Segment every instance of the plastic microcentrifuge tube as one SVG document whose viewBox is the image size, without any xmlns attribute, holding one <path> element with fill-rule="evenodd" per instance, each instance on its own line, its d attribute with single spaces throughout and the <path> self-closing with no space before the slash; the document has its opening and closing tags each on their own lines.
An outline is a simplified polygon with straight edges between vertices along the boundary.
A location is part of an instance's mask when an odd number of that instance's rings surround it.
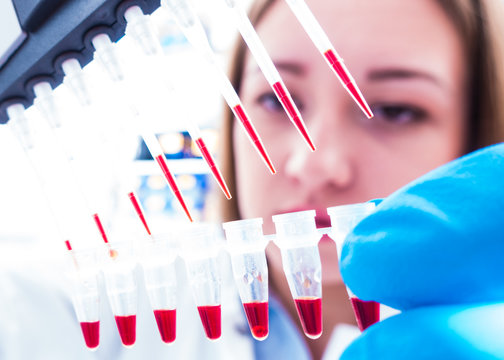
<svg viewBox="0 0 504 360">
<path fill-rule="evenodd" d="M 133 256 L 133 250 L 130 243 L 125 243 L 121 244 L 116 244 L 114 247 L 119 250 L 116 257 L 107 257 L 107 261 L 104 267 L 104 275 L 107 294 L 122 342 L 125 347 L 130 347 L 134 345 L 136 340 L 136 320 L 138 296 L 137 293 L 137 285 L 135 272 L 136 262 Z"/>
<path fill-rule="evenodd" d="M 194 47 L 200 51 L 201 55 L 215 69 L 211 73 L 223 96 L 236 117 L 240 122 L 252 143 L 269 169 L 272 174 L 277 173 L 256 130 L 245 111 L 241 102 L 235 90 L 227 77 L 220 67 L 211 48 L 201 23 L 194 11 L 191 8 L 187 0 L 163 0 L 162 3 L 170 12 L 174 17 L 187 39 Z"/>
<path fill-rule="evenodd" d="M 177 283 L 174 263 L 177 255 L 176 247 L 167 234 L 159 234 L 144 243 L 141 260 L 148 297 L 153 311 L 162 341 L 166 343 L 172 343 L 176 338 L 176 307 Z"/>
<path fill-rule="evenodd" d="M 214 226 L 207 224 L 197 224 L 188 229 L 184 235 L 185 239 L 182 245 L 182 255 L 185 261 L 190 284 L 201 321 L 208 339 L 213 340 L 218 340 L 221 336 L 221 276 L 219 266 L 218 257 L 222 244 L 215 235 Z"/>
<path fill-rule="evenodd" d="M 327 211 L 331 219 L 332 230 L 330 236 L 335 241 L 339 257 L 341 252 L 345 238 L 352 229 L 365 217 L 373 212 L 377 206 L 372 202 L 354 204 L 337 206 L 328 208 Z M 372 301 L 364 301 L 359 299 L 347 288 L 351 303 L 359 329 L 363 331 L 368 327 L 380 320 L 380 307 L 379 303 Z"/>
<path fill-rule="evenodd" d="M 235 280 L 250 328 L 253 337 L 258 340 L 262 340 L 266 339 L 269 333 L 268 308 L 268 269 L 265 254 L 265 248 L 268 242 L 263 235 L 262 227 L 263 219 L 261 218 L 252 219 L 229 222 L 223 224 L 227 240 L 227 249 L 231 256 L 233 273 Z"/>
<path fill-rule="evenodd" d="M 235 22 L 242 36 L 260 68 L 276 95 L 290 119 L 312 151 L 315 151 L 315 147 L 310 137 L 300 113 L 275 66 L 263 44 L 257 34 L 247 15 L 245 10 L 241 4 L 241 0 L 224 0 L 227 6 L 233 10 Z"/>
<path fill-rule="evenodd" d="M 317 231 L 315 221 L 316 210 L 309 210 L 272 216 L 276 230 L 276 237 L 274 241 L 281 250 L 283 267 L 305 335 L 312 339 L 318 339 L 322 333 L 322 307 L 321 264 L 318 243 L 321 237 Z"/>
<path fill-rule="evenodd" d="M 368 118 L 373 117 L 373 114 L 352 76 L 344 64 L 343 60 L 337 53 L 329 39 L 324 31 L 307 5 L 304 0 L 286 0 L 291 9 L 319 51 L 324 57 L 335 73 L 344 87 Z"/>
<path fill-rule="evenodd" d="M 100 325 L 99 306 L 100 300 L 98 280 L 99 268 L 99 253 L 93 249 L 89 250 L 74 251 L 69 241 L 65 242 L 71 257 L 70 274 L 72 293 L 72 300 L 77 318 L 79 322 L 86 346 L 91 350 L 95 350 L 99 347 L 100 331 Z"/>
</svg>

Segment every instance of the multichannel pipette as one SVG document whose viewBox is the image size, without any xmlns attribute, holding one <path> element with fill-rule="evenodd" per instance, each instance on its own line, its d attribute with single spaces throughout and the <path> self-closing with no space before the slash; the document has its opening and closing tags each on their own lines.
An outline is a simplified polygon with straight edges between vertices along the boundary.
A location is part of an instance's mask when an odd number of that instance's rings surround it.
<svg viewBox="0 0 504 360">
<path fill-rule="evenodd" d="M 163 56 L 159 41 L 154 36 L 149 23 L 147 17 L 138 6 L 132 6 L 126 10 L 124 16 L 128 23 L 127 30 L 140 45 L 146 55 Z M 200 129 L 194 122 L 190 116 L 184 119 L 189 123 L 188 128 L 189 134 L 200 150 L 204 159 L 208 165 L 214 177 L 227 199 L 231 199 L 231 195 L 224 179 L 212 155 L 209 151 L 201 135 Z M 174 97 L 178 95 L 171 84 L 168 79 L 164 79 L 164 85 L 169 94 Z"/>
<path fill-rule="evenodd" d="M 199 50 L 201 55 L 214 69 L 211 73 L 214 77 L 215 82 L 219 87 L 221 93 L 236 117 L 242 125 L 253 145 L 259 153 L 273 175 L 276 171 L 256 130 L 245 111 L 243 106 L 235 90 L 227 77 L 220 67 L 214 53 L 211 48 L 201 23 L 197 16 L 190 7 L 188 1 L 184 0 L 163 0 L 162 3 L 170 12 L 174 17 L 187 39 L 195 48 Z"/>
<path fill-rule="evenodd" d="M 334 48 L 328 37 L 305 2 L 304 0 L 285 0 L 317 48 L 324 57 L 335 73 L 344 87 L 368 118 L 373 117 L 373 113 L 362 94 L 355 81 L 346 67 L 343 61 Z"/>
<path fill-rule="evenodd" d="M 191 222 L 193 221 L 174 177 L 168 167 L 164 153 L 155 135 L 146 129 L 143 125 L 138 113 L 131 100 L 129 94 L 125 89 L 125 87 L 118 84 L 123 78 L 122 72 L 118 66 L 119 62 L 116 58 L 115 50 L 109 37 L 105 34 L 98 34 L 92 40 L 93 46 L 95 47 L 96 53 L 104 68 L 109 74 L 115 85 L 115 90 L 122 95 L 122 99 L 131 111 L 138 127 L 140 127 L 139 131 L 146 144 L 149 151 L 160 167 L 170 188 L 179 202 Z"/>
<path fill-rule="evenodd" d="M 241 0 L 224 0 L 226 4 L 232 11 L 235 22 L 242 36 L 260 68 L 289 117 L 312 151 L 315 151 L 315 147 L 310 137 L 300 113 L 268 53 L 256 32 L 247 15 L 245 10 L 241 4 Z"/>
</svg>

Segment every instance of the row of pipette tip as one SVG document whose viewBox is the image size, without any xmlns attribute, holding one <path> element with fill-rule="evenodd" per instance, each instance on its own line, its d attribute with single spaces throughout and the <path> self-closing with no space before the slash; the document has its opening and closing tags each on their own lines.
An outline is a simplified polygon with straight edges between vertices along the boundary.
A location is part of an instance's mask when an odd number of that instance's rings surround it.
<svg viewBox="0 0 504 360">
<path fill-rule="evenodd" d="M 252 143 L 272 174 L 276 171 L 263 143 L 248 116 L 234 88 L 220 67 L 212 51 L 199 19 L 187 0 L 163 0 L 162 4 L 176 20 L 185 36 L 201 53 L 202 57 L 208 61 L 213 67 L 214 80 L 231 109 L 243 127 Z M 309 135 L 300 113 L 267 52 L 249 20 L 240 0 L 224 0 L 241 34 L 258 64 L 292 122 L 313 152 L 316 148 Z M 303 0 L 286 0 L 316 46 L 326 59 L 344 86 L 369 118 L 373 115 L 350 74 L 317 21 Z M 140 7 L 134 5 L 125 10 L 124 17 L 128 24 L 127 31 L 140 45 L 145 54 L 149 56 L 163 56 L 160 44 L 153 32 L 148 16 L 144 15 Z M 124 77 L 121 68 L 121 62 L 108 35 L 103 32 L 92 37 L 91 42 L 96 51 L 95 55 L 114 83 L 120 83 Z M 69 58 L 60 63 L 65 76 L 65 82 L 83 105 L 89 105 L 90 99 L 78 59 Z M 51 96 L 51 84 L 45 80 L 34 85 L 33 89 L 36 96 L 36 101 L 52 128 L 58 128 L 60 123 L 54 102 Z M 203 139 L 194 133 L 200 133 L 193 123 L 191 134 L 200 149 L 216 180 L 227 198 L 232 198 L 229 190 L 211 154 L 206 149 Z M 7 110 L 9 118 L 15 123 L 13 127 L 25 147 L 31 146 L 28 129 L 22 115 L 23 104 L 13 104 Z M 167 178 L 168 185 L 176 196 L 191 222 L 192 218 L 176 183 L 160 153 L 157 146 L 149 146 L 153 158 L 159 158 L 158 164 Z M 123 95 L 125 104 L 132 107 L 131 95 L 125 92 L 121 86 L 116 86 L 115 90 Z M 143 137 L 153 139 L 154 137 L 138 119 L 140 132 Z M 138 112 L 133 108 L 134 117 L 138 117 Z M 172 89 L 171 84 L 167 84 L 167 89 Z M 153 140 L 145 143 L 153 144 Z"/>
<path fill-rule="evenodd" d="M 66 246 L 70 252 L 73 302 L 87 347 L 94 350 L 99 344 L 99 295 L 98 275 L 103 269 L 106 291 L 123 345 L 127 347 L 134 345 L 136 339 L 137 283 L 135 272 L 137 261 L 142 265 L 146 290 L 162 339 L 166 344 L 176 340 L 177 282 L 175 259 L 180 255 L 185 261 L 188 281 L 207 339 L 216 340 L 221 337 L 221 286 L 222 280 L 220 255 L 224 248 L 230 256 L 233 276 L 252 335 L 256 340 L 265 340 L 269 333 L 268 306 L 268 268 L 264 251 L 270 239 L 281 249 L 283 267 L 305 336 L 315 339 L 322 335 L 322 271 L 317 241 L 326 233 L 336 242 L 339 253 L 345 236 L 362 219 L 374 211 L 375 204 L 370 202 L 327 208 L 331 221 L 331 228 L 315 229 L 315 210 L 283 214 L 273 216 L 276 230 L 276 235 L 263 235 L 261 218 L 249 219 L 223 223 L 226 241 L 216 235 L 216 224 L 195 224 L 185 227 L 175 234 L 149 236 L 135 251 L 129 243 L 112 244 L 106 254 L 95 249 L 73 250 L 68 241 Z M 379 320 L 379 308 L 377 303 L 361 301 L 348 291 L 361 330 Z"/>
</svg>

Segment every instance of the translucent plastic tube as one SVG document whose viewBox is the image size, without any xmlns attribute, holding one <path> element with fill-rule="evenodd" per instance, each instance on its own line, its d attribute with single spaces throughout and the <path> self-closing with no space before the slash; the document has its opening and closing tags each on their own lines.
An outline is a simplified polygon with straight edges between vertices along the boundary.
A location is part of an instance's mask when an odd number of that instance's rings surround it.
<svg viewBox="0 0 504 360">
<path fill-rule="evenodd" d="M 213 226 L 206 224 L 193 225 L 184 232 L 184 240 L 182 246 L 182 255 L 185 260 L 189 282 L 202 324 L 206 335 L 209 340 L 218 340 L 221 336 L 221 276 L 218 259 L 218 255 L 221 247 L 220 241 L 216 238 Z"/>
<path fill-rule="evenodd" d="M 268 310 L 268 270 L 265 253 L 265 248 L 268 242 L 263 235 L 262 228 L 263 218 L 252 219 L 229 222 L 222 224 L 225 230 L 227 241 L 227 249 L 231 256 L 232 266 L 234 278 L 239 291 L 240 296 L 249 325 L 253 337 L 258 340 L 265 340 L 269 333 Z"/>
<path fill-rule="evenodd" d="M 375 210 L 375 204 L 371 202 L 337 206 L 328 208 L 327 211 L 331 219 L 332 230 L 330 234 L 331 238 L 335 241 L 339 256 L 341 256 L 341 250 L 343 246 L 344 239 L 361 220 Z M 358 298 L 347 288 L 351 303 L 359 329 L 363 331 L 368 327 L 380 320 L 380 307 L 378 303 L 373 301 L 364 301 Z"/>
<path fill-rule="evenodd" d="M 318 248 L 320 237 L 317 231 L 315 221 L 316 210 L 303 211 L 272 216 L 276 230 L 275 242 L 281 250 L 283 267 L 305 335 L 312 339 L 318 339 L 322 333 L 322 277 L 320 256 Z"/>
</svg>

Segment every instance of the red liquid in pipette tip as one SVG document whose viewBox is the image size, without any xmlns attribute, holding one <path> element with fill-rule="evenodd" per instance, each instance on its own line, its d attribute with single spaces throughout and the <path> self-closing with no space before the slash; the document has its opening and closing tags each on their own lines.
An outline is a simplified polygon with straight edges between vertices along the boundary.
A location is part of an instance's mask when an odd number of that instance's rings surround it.
<svg viewBox="0 0 504 360">
<path fill-rule="evenodd" d="M 172 343 L 176 338 L 176 308 L 171 310 L 154 310 L 155 319 L 163 342 L 168 343 Z"/>
<path fill-rule="evenodd" d="M 350 300 L 353 308 L 359 329 L 363 331 L 367 328 L 380 320 L 380 304 L 376 302 L 372 301 L 364 301 L 359 299 L 353 296 Z"/>
<path fill-rule="evenodd" d="M 136 340 L 136 315 L 129 315 L 127 316 L 115 316 L 117 326 L 122 342 L 125 347 L 129 347 L 134 345 Z"/>
<path fill-rule="evenodd" d="M 296 307 L 302 326 L 303 330 L 306 336 L 312 339 L 316 339 L 320 337 L 322 333 L 322 303 L 321 298 L 299 298 L 295 300 Z"/>
<path fill-rule="evenodd" d="M 237 105 L 232 109 L 236 117 L 240 120 L 249 136 L 265 162 L 273 175 L 276 171 L 256 131 L 253 126 L 250 122 L 241 105 Z"/>
<path fill-rule="evenodd" d="M 220 338 L 221 334 L 221 305 L 213 305 L 211 306 L 198 306 L 198 310 L 207 338 L 211 340 L 216 340 Z"/>
<path fill-rule="evenodd" d="M 343 83 L 348 91 L 366 115 L 368 118 L 372 118 L 373 114 L 367 103 L 356 84 L 352 82 L 347 69 L 345 68 L 343 64 L 336 56 L 333 50 L 329 49 L 323 54 L 339 78 Z"/>
<path fill-rule="evenodd" d="M 109 244 L 107 243 L 109 242 L 104 228 L 98 214 L 96 212 L 93 216 L 95 222 L 105 243 Z"/>
<path fill-rule="evenodd" d="M 224 193 L 227 199 L 231 199 L 231 195 L 227 186 L 212 156 L 202 138 L 195 139 L 195 141 L 202 154 L 203 157 L 209 166 L 212 172 L 220 187 Z"/>
<path fill-rule="evenodd" d="M 290 118 L 309 146 L 312 151 L 316 149 L 309 135 L 305 125 L 295 105 L 291 100 L 290 96 L 287 96 L 287 92 L 282 83 L 278 82 L 272 85 L 273 89 L 284 108 L 287 112 Z"/>
<path fill-rule="evenodd" d="M 149 236 L 150 234 L 151 236 L 151 232 L 146 221 L 145 217 L 139 202 L 138 201 L 138 200 L 133 192 L 130 192 L 128 195 L 134 207 L 136 212 L 145 228 Z"/>
<path fill-rule="evenodd" d="M 249 325 L 251 331 L 254 338 L 258 340 L 262 340 L 266 339 L 269 333 L 268 310 L 268 302 L 251 302 L 249 303 L 245 303 L 243 304 L 246 315 Z"/>
<path fill-rule="evenodd" d="M 72 247 L 68 239 L 67 241 L 66 239 L 65 243 L 68 251 L 72 251 Z"/>
<path fill-rule="evenodd" d="M 193 220 L 185 203 L 178 187 L 173 176 L 169 170 L 166 161 L 165 156 L 161 154 L 161 155 L 156 156 L 156 160 L 161 168 L 170 187 L 174 194 L 177 198 L 183 209 L 186 214 L 192 223 Z"/>
<path fill-rule="evenodd" d="M 80 324 L 86 345 L 90 350 L 92 350 L 96 349 L 99 345 L 99 331 L 100 323 L 101 322 L 98 321 L 94 322 L 81 322 Z"/>
</svg>

